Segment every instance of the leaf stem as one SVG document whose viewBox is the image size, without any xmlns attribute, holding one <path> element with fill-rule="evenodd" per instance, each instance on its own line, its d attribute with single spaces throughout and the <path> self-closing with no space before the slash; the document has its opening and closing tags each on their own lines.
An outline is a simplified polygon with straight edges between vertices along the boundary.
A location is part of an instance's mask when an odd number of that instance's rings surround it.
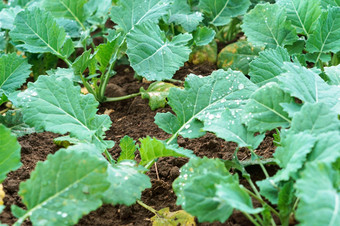
<svg viewBox="0 0 340 226">
<path fill-rule="evenodd" d="M 257 157 L 257 161 L 261 168 L 266 178 L 269 178 L 270 177 L 266 169 L 260 159 Z M 257 155 L 252 148 L 249 148 L 250 152 L 254 155 L 257 156 Z"/>
<path fill-rule="evenodd" d="M 262 198 L 260 198 L 252 192 L 245 188 L 244 188 L 247 193 L 260 202 L 261 202 L 262 205 L 267 205 L 270 210 L 276 215 L 279 216 L 279 213 L 272 207 L 266 203 L 264 201 Z"/>
<path fill-rule="evenodd" d="M 159 216 L 158 212 L 150 206 L 149 206 L 141 201 L 142 200 L 137 200 L 136 202 L 140 205 L 154 214 L 158 216 Z"/>
<path fill-rule="evenodd" d="M 112 71 L 115 64 L 115 62 L 113 62 L 109 67 L 106 73 L 102 75 L 100 79 L 99 92 L 99 98 L 100 100 L 104 100 L 105 98 L 105 93 L 106 87 L 109 81 L 110 75 Z"/>
<path fill-rule="evenodd" d="M 183 84 L 184 82 L 180 80 L 172 79 L 166 79 L 165 81 L 171 82 L 174 83 L 178 83 Z"/>
<path fill-rule="evenodd" d="M 257 221 L 252 217 L 250 217 L 252 216 L 245 212 L 242 212 L 247 218 L 248 219 L 256 226 L 260 226 L 259 222 L 258 224 Z"/>
<path fill-rule="evenodd" d="M 112 102 L 119 101 L 132 98 L 140 95 L 140 91 L 139 93 L 132 94 L 124 96 L 116 97 L 111 97 L 107 98 L 102 102 Z"/>
<path fill-rule="evenodd" d="M 111 165 L 115 164 L 115 161 L 111 155 L 108 151 L 109 150 L 105 149 L 104 153 L 108 160 L 109 160 L 110 164 L 113 164 Z"/>
</svg>

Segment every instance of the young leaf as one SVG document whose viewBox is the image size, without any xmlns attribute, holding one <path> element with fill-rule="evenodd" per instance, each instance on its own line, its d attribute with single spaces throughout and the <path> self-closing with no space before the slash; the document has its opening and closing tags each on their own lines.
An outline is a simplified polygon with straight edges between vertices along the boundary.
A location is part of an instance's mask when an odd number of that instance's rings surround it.
<svg viewBox="0 0 340 226">
<path fill-rule="evenodd" d="M 307 133 L 302 132 L 295 134 L 289 134 L 283 138 L 281 142 L 281 146 L 276 149 L 274 156 L 278 164 L 282 169 L 274 176 L 274 180 L 278 182 L 279 181 L 284 181 L 288 180 L 293 175 L 303 166 L 306 160 L 307 156 L 312 150 L 313 147 L 316 140 L 313 136 Z"/>
<path fill-rule="evenodd" d="M 288 127 L 291 121 L 288 115 L 283 109 L 280 103 L 293 103 L 294 99 L 287 93 L 282 90 L 277 83 L 270 82 L 263 86 L 254 93 L 250 98 L 250 100 L 244 108 L 243 119 L 244 122 L 247 126 L 250 131 L 259 132 L 265 132 L 273 129 L 279 127 Z"/>
<path fill-rule="evenodd" d="M 135 142 L 132 138 L 128 136 L 124 136 L 120 141 L 119 147 L 120 145 L 121 150 L 120 157 L 119 155 L 118 162 L 119 162 L 123 160 L 133 160 L 135 157 L 134 153 L 135 153 L 137 147 L 136 146 Z"/>
<path fill-rule="evenodd" d="M 340 156 L 340 141 L 339 143 L 340 137 L 340 132 L 338 131 L 332 131 L 324 133 L 320 134 L 317 134 L 318 138 L 311 153 L 308 156 L 308 161 L 312 162 L 313 161 L 321 162 L 326 163 L 332 163 L 336 161 Z"/>
<path fill-rule="evenodd" d="M 111 14 L 110 14 L 112 21 L 119 25 L 117 26 L 122 29 L 127 34 L 131 29 L 135 27 L 135 25 L 141 24 L 148 20 L 153 20 L 151 21 L 157 22 L 159 18 L 166 14 L 171 5 L 170 5 L 168 0 L 149 0 L 141 1 L 129 0 L 119 1 L 117 6 L 112 7 Z"/>
<path fill-rule="evenodd" d="M 190 159 L 188 163 L 182 167 L 180 176 L 174 181 L 173 186 L 175 192 L 178 198 L 176 204 L 181 205 L 184 210 L 197 217 L 200 222 L 207 221 L 211 222 L 219 220 L 217 221 L 223 222 L 227 220 L 233 211 L 233 207 L 223 200 L 217 195 L 218 188 L 215 186 L 224 183 L 238 183 L 238 179 L 237 175 L 233 176 L 228 172 L 223 163 L 223 162 L 218 159 L 209 159 L 205 157 L 203 159 L 197 158 Z"/>
<path fill-rule="evenodd" d="M 11 132 L 18 136 L 19 137 L 36 132 L 38 132 L 33 128 L 29 127 L 23 120 L 23 116 L 21 111 L 19 110 L 14 110 L 16 111 L 9 110 L 11 111 L 7 111 L 5 115 L 0 115 L 0 123 L 1 123 L 11 130 Z"/>
<path fill-rule="evenodd" d="M 329 165 L 322 163 L 316 164 L 308 164 L 301 177 L 296 183 L 297 195 L 300 200 L 296 213 L 296 218 L 304 225 L 323 225 L 336 226 L 340 220 L 340 191 L 339 193 L 340 174 L 339 169 L 334 169 Z"/>
<path fill-rule="evenodd" d="M 106 148 L 106 145 L 103 139 L 105 132 L 111 125 L 111 121 L 107 115 L 96 115 L 98 103 L 92 95 L 84 95 L 80 94 L 80 87 L 72 85 L 74 83 L 66 78 L 58 78 L 54 76 L 39 76 L 38 80 L 34 83 L 28 83 L 28 89 L 19 95 L 18 99 L 22 106 L 24 121 L 38 130 L 43 129 L 43 130 L 63 134 L 69 132 L 71 137 L 75 137 L 81 140 L 86 140 L 96 144 L 99 148 Z"/>
<path fill-rule="evenodd" d="M 338 114 L 330 109 L 330 106 L 324 103 L 305 103 L 301 109 L 300 112 L 296 113 L 292 121 L 291 126 L 291 131 L 294 131 L 296 133 L 305 131 L 306 132 L 317 136 L 321 133 L 324 133 L 332 131 L 340 131 L 340 122 L 338 119 Z"/>
<path fill-rule="evenodd" d="M 140 89 L 141 97 L 144 99 L 149 99 L 149 105 L 151 109 L 151 110 L 155 110 L 159 108 L 165 107 L 166 103 L 167 103 L 166 99 L 169 93 L 170 88 L 177 87 L 171 83 L 159 82 L 154 82 L 149 86 L 147 90 L 145 90 L 142 86 Z"/>
<path fill-rule="evenodd" d="M 293 186 L 295 184 L 291 181 L 288 181 L 290 182 L 284 184 L 280 190 L 279 193 L 278 202 L 278 206 L 280 218 L 282 225 L 289 225 L 290 216 L 292 212 L 294 207 L 294 203 L 296 199 L 295 194 L 295 190 Z"/>
<path fill-rule="evenodd" d="M 8 55 L 4 55 L 0 57 L 0 93 L 1 95 L 1 91 L 8 95 L 9 94 L 15 91 L 23 85 L 31 72 L 30 70 L 31 66 L 31 65 L 27 63 L 27 60 L 20 56 L 17 56 L 16 53 L 13 53 Z"/>
<path fill-rule="evenodd" d="M 46 10 L 52 13 L 53 16 L 57 18 L 60 17 L 67 19 L 74 20 L 85 30 L 83 23 L 86 17 L 84 10 L 84 4 L 88 1 L 86 0 L 43 0 L 42 3 L 42 7 Z"/>
<path fill-rule="evenodd" d="M 283 68 L 285 62 L 290 62 L 290 57 L 286 49 L 281 47 L 277 47 L 276 49 L 270 49 L 263 51 L 259 53 L 259 57 L 255 58 L 250 64 L 250 70 L 249 75 L 251 81 L 260 86 L 262 86 L 267 83 L 272 82 L 277 82 L 277 78 L 275 77 L 286 71 Z"/>
<path fill-rule="evenodd" d="M 15 46 L 22 47 L 28 51 L 34 53 L 44 53 L 49 52 L 58 56 L 63 57 L 67 55 L 62 53 L 62 48 L 67 41 L 66 34 L 63 28 L 58 25 L 52 15 L 38 8 L 34 8 L 30 10 L 28 9 L 19 13 L 16 17 L 14 22 L 15 28 L 10 32 L 10 36 L 14 42 L 22 43 Z"/>
<path fill-rule="evenodd" d="M 20 149 L 21 149 L 20 145 L 17 141 L 16 136 L 13 135 L 9 129 L 4 126 L 5 125 L 0 124 L 0 135 L 1 133 L 0 140 L 0 182 L 1 184 L 6 177 L 6 176 L 9 172 L 17 169 L 21 166 L 20 159 Z"/>
<path fill-rule="evenodd" d="M 321 14 L 321 9 L 320 0 L 310 0 L 306 1 L 294 0 L 280 0 L 276 2 L 279 6 L 285 9 L 287 14 L 287 18 L 291 21 L 293 26 L 297 27 L 297 32 L 301 34 L 307 35 L 307 36 L 313 32 L 313 27 L 314 27 L 317 20 Z"/>
<path fill-rule="evenodd" d="M 198 27 L 192 34 L 193 34 L 193 40 L 195 45 L 198 46 L 202 46 L 207 45 L 212 42 L 215 36 L 216 32 L 211 28 L 205 27 L 206 26 L 202 27 Z"/>
<path fill-rule="evenodd" d="M 173 22 L 182 26 L 186 31 L 191 32 L 195 30 L 200 22 L 203 20 L 203 15 L 199 12 L 191 12 L 190 6 L 189 6 L 187 2 L 182 0 L 175 0 L 171 7 L 170 16 L 168 22 L 168 23 L 172 23 Z"/>
<path fill-rule="evenodd" d="M 313 32 L 309 37 L 306 44 L 306 50 L 312 53 L 317 52 L 318 54 L 317 59 L 314 61 L 317 62 L 323 53 L 333 52 L 334 53 L 340 51 L 340 41 L 338 37 L 340 36 L 340 7 L 331 7 L 326 11 L 324 11 L 320 17 L 316 26 Z"/>
<path fill-rule="evenodd" d="M 249 132 L 246 127 L 242 124 L 241 120 L 241 116 L 239 112 L 237 113 L 233 113 L 229 110 L 227 110 L 221 114 L 220 117 L 216 117 L 210 122 L 212 123 L 205 124 L 203 129 L 215 133 L 219 137 L 227 141 L 232 141 L 237 143 L 239 147 L 250 147 L 255 150 L 263 140 L 266 135 L 262 134 L 255 136 L 253 132 Z"/>
<path fill-rule="evenodd" d="M 140 139 L 141 144 L 140 147 L 139 151 L 141 156 L 141 160 L 140 165 L 145 165 L 151 162 L 160 157 L 170 157 L 168 156 L 175 157 L 194 157 L 195 155 L 190 151 L 182 148 L 176 147 L 169 145 L 167 145 L 163 142 L 154 138 L 147 136 L 146 138 Z"/>
<path fill-rule="evenodd" d="M 188 42 L 193 37 L 189 34 L 181 34 L 174 37 L 171 41 L 167 40 L 164 32 L 160 30 L 159 26 L 155 22 L 148 21 L 136 26 L 127 36 L 127 44 L 128 48 L 127 52 L 131 65 L 138 74 L 139 75 L 144 77 L 148 80 L 159 80 L 171 79 L 174 73 L 188 60 L 190 52 L 190 48 L 186 46 Z"/>
<path fill-rule="evenodd" d="M 187 138 L 196 138 L 205 134 L 202 131 L 204 121 L 205 125 L 223 112 L 228 108 L 232 111 L 239 111 L 248 100 L 249 97 L 258 87 L 252 83 L 240 72 L 219 70 L 213 72 L 210 76 L 203 77 L 196 76 L 192 74 L 187 77 L 185 85 L 185 89 L 171 89 L 168 98 L 168 103 L 177 116 L 170 113 L 158 113 L 155 118 L 155 123 L 166 132 L 172 134 L 175 138 L 177 134 Z"/>
<path fill-rule="evenodd" d="M 338 66 L 326 67 L 324 69 L 329 79 L 329 82 L 327 82 L 331 85 L 338 85 L 339 87 L 340 83 L 340 65 L 336 65 Z"/>
<path fill-rule="evenodd" d="M 215 26 L 221 26 L 225 25 L 229 23 L 232 17 L 235 17 L 243 14 L 246 12 L 250 5 L 250 1 L 248 0 L 227 0 L 229 1 L 221 0 L 200 0 L 198 7 L 203 11 L 207 18 L 209 22 Z"/>
<path fill-rule="evenodd" d="M 90 154 L 83 151 L 74 149 L 61 149 L 54 155 L 49 155 L 46 161 L 38 163 L 35 170 L 31 174 L 31 178 L 20 185 L 20 189 L 19 194 L 27 208 L 23 215 L 18 219 L 17 223 L 21 224 L 25 218 L 29 217 L 33 224 L 42 225 L 42 224 L 65 225 L 76 224 L 81 217 L 91 211 L 96 209 L 102 205 L 101 199 L 104 192 L 108 189 L 109 185 L 107 178 L 107 162 L 103 159 L 98 158 L 96 155 Z M 98 151 L 92 150 L 94 153 Z"/>
<path fill-rule="evenodd" d="M 253 44 L 257 45 L 266 46 L 270 48 L 274 48 L 278 46 L 283 46 L 293 44 L 298 38 L 295 29 L 292 27 L 290 22 L 286 20 L 285 12 L 283 8 L 276 4 L 271 4 L 267 3 L 265 4 L 259 4 L 247 14 L 244 17 L 243 25 L 241 25 L 242 28 L 249 41 Z"/>
<path fill-rule="evenodd" d="M 24 10 L 20 7 L 18 6 L 14 6 L 16 7 L 5 8 L 1 10 L 0 15 L 0 28 L 5 29 L 6 29 L 10 30 L 14 28 L 14 25 L 13 25 L 16 15 L 20 12 Z"/>
<path fill-rule="evenodd" d="M 103 199 L 104 203 L 119 204 L 123 204 L 128 206 L 134 204 L 136 200 L 141 198 L 141 192 L 147 188 L 151 187 L 150 179 L 144 172 L 147 170 L 141 166 L 134 166 L 137 164 L 133 161 L 122 161 L 117 164 L 108 166 L 108 179 L 110 182 L 110 186 L 107 190 L 103 195 Z"/>
<path fill-rule="evenodd" d="M 219 68 L 226 70 L 230 68 L 233 70 L 237 70 L 240 71 L 245 74 L 248 74 L 249 68 L 249 64 L 259 53 L 263 48 L 259 47 L 255 47 L 248 42 L 246 41 L 238 41 L 238 42 L 231 44 L 228 45 L 219 52 L 217 64 Z"/>
</svg>

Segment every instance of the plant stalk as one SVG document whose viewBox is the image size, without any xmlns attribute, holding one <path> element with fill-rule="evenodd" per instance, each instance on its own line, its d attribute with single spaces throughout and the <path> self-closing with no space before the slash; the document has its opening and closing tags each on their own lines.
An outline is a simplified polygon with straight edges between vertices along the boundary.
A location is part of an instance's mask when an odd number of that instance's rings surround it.
<svg viewBox="0 0 340 226">
<path fill-rule="evenodd" d="M 158 216 L 159 216 L 158 212 L 154 209 L 141 201 L 142 200 L 137 200 L 136 202 L 140 205 L 154 214 Z"/>
<path fill-rule="evenodd" d="M 112 71 L 115 64 L 115 62 L 113 62 L 109 67 L 106 73 L 100 78 L 99 93 L 99 97 L 98 97 L 100 100 L 104 100 L 105 98 L 105 93 L 106 87 L 109 81 L 110 75 Z"/>
<path fill-rule="evenodd" d="M 266 169 L 261 161 L 257 158 L 257 161 L 261 168 L 266 178 L 269 178 L 270 177 Z M 254 155 L 256 155 L 256 154 L 253 149 L 249 148 L 250 152 Z"/>
<path fill-rule="evenodd" d="M 141 94 L 140 92 L 138 93 L 132 94 L 124 96 L 117 97 L 113 97 L 107 98 L 102 102 L 112 102 L 119 101 L 132 98 L 140 95 Z"/>
<path fill-rule="evenodd" d="M 261 202 L 262 205 L 267 204 L 268 208 L 276 215 L 279 217 L 279 213 L 272 207 L 266 203 L 264 202 L 262 198 L 261 199 L 256 195 L 252 192 L 245 188 L 244 188 L 247 193 L 260 202 Z"/>
<path fill-rule="evenodd" d="M 262 226 L 252 217 L 250 217 L 252 216 L 247 213 L 243 212 L 243 213 L 247 218 L 249 220 L 256 226 Z"/>
<path fill-rule="evenodd" d="M 115 161 L 111 155 L 108 151 L 109 150 L 105 149 L 104 153 L 106 157 L 110 163 L 110 164 L 114 165 L 112 164 L 115 164 Z"/>
</svg>

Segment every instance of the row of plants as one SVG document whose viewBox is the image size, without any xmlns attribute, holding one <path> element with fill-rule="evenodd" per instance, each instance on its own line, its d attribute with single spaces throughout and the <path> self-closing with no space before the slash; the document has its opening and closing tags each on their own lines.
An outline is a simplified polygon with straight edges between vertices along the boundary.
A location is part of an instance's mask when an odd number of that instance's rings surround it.
<svg viewBox="0 0 340 226">
<path fill-rule="evenodd" d="M 100 207 L 103 203 L 131 205 L 136 202 L 155 213 L 154 223 L 194 224 L 194 216 L 201 222 L 227 221 L 234 209 L 240 210 L 254 225 L 275 225 L 279 223 L 287 226 L 293 218 L 303 225 L 336 225 L 340 220 L 340 121 L 340 68 L 339 64 L 340 39 L 340 1 L 304 0 L 253 1 L 219 0 L 182 1 L 178 0 L 113 1 L 108 0 L 13 0 L 0 3 L 1 52 L 0 61 L 0 103 L 2 107 L 0 119 L 0 183 L 4 181 L 8 173 L 20 167 L 20 147 L 16 137 L 35 132 L 48 131 L 63 135 L 54 141 L 65 146 L 44 161 L 38 163 L 29 180 L 21 183 L 19 193 L 26 208 L 11 207 L 13 215 L 19 219 L 14 225 L 19 225 L 29 218 L 33 225 L 74 225 L 84 215 Z M 140 138 L 138 143 L 128 136 L 120 140 L 121 155 L 115 160 L 108 151 L 116 143 L 105 139 L 105 132 L 113 126 L 109 116 L 97 114 L 98 106 L 102 102 L 122 100 L 139 96 L 148 99 L 152 110 L 169 104 L 173 113 L 157 113 L 155 123 L 172 137 L 164 141 L 151 137 Z M 163 210 L 157 211 L 140 201 L 142 191 L 151 186 L 150 179 L 145 173 L 159 157 L 188 157 L 188 163 L 182 167 L 180 175 L 173 183 L 178 205 L 184 209 L 172 218 Z M 227 141 L 237 142 L 239 148 L 246 147 L 252 155 L 250 160 L 242 161 L 237 158 L 238 148 L 232 160 L 198 158 L 192 151 L 177 146 L 177 136 L 193 139 L 203 136 L 208 131 Z M 205 55 L 217 51 L 215 40 L 230 41 L 240 32 L 244 32 L 246 39 L 229 45 L 214 60 L 222 68 L 205 77 L 189 74 L 182 87 L 175 87 L 172 76 L 190 58 Z M 140 78 L 155 82 L 138 93 L 119 97 L 105 97 L 105 90 L 110 78 L 115 75 L 114 68 L 118 63 L 128 63 Z M 275 139 L 276 150 L 272 159 L 264 159 L 255 153 L 267 131 L 276 130 Z M 245 168 L 250 164 L 259 164 L 267 179 L 255 182 Z M 280 168 L 274 176 L 268 176 L 266 164 L 275 164 Z M 29 82 L 26 90 L 19 90 L 31 75 L 35 82 Z M 239 176 L 249 183 L 251 190 L 239 184 Z M 3 194 L 0 186 L 0 213 L 4 208 L 2 202 Z M 94 40 L 100 36 L 104 42 L 96 47 Z M 108 20 L 116 23 L 112 29 L 105 26 Z M 255 209 L 252 203 L 253 198 L 262 204 Z M 88 95 L 81 94 L 81 85 L 87 89 Z M 136 151 L 140 154 L 141 161 L 135 162 Z M 66 65 L 62 69 L 56 65 Z"/>
</svg>

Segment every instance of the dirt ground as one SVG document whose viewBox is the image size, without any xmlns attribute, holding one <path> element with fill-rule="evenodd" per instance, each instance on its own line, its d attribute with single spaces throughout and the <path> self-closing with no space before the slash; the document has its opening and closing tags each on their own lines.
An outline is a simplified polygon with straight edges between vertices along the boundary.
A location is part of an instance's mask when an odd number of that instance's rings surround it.
<svg viewBox="0 0 340 226">
<path fill-rule="evenodd" d="M 101 104 L 99 112 L 101 114 L 108 110 L 112 110 L 110 115 L 112 122 L 112 127 L 107 133 L 107 139 L 114 140 L 117 144 L 110 152 L 114 158 L 118 158 L 120 150 L 118 144 L 121 138 L 127 135 L 137 140 L 142 137 L 151 136 L 161 139 L 165 139 L 170 136 L 160 129 L 154 122 L 154 117 L 157 112 L 165 112 L 170 111 L 169 107 L 151 111 L 146 100 L 136 97 L 137 98 L 116 102 Z M 28 179 L 31 171 L 35 168 L 37 162 L 45 160 L 48 154 L 53 154 L 60 148 L 52 142 L 58 135 L 47 132 L 43 133 L 33 134 L 18 138 L 22 147 L 22 167 L 18 170 L 9 174 L 7 179 L 3 183 L 6 196 L 4 201 L 6 206 L 5 210 L 0 216 L 0 221 L 11 225 L 16 221 L 10 212 L 10 205 L 14 204 L 23 207 L 20 197 L 18 195 L 19 183 Z M 176 196 L 172 189 L 172 183 L 179 174 L 179 168 L 188 161 L 184 158 L 176 158 L 170 157 L 158 159 L 157 166 L 160 180 L 157 179 L 154 166 L 147 174 L 151 177 L 152 188 L 145 190 L 142 195 L 142 201 L 158 210 L 169 206 L 171 211 L 182 209 L 174 203 L 176 203 Z M 151 225 L 150 218 L 154 215 L 150 212 L 137 204 L 129 207 L 119 205 L 113 206 L 109 205 L 105 205 L 85 216 L 79 221 L 78 225 L 136 225 L 140 226 Z M 208 134 L 203 137 L 196 139 L 184 139 L 180 137 L 178 140 L 180 146 L 193 150 L 196 155 L 201 156 L 207 156 L 211 158 L 231 159 L 236 147 L 235 143 L 225 141 L 216 137 L 212 134 Z M 141 86 L 147 88 L 148 84 L 138 81 L 133 78 L 134 72 L 130 67 L 124 66 L 119 66 L 116 68 L 117 74 L 111 79 L 106 95 L 111 97 L 138 92 Z M 192 73 L 205 76 L 216 70 L 215 66 L 207 65 L 201 65 L 197 66 L 187 64 L 175 74 L 174 79 L 184 80 L 186 75 Z M 252 225 L 240 212 L 235 211 L 228 221 L 222 224 L 218 222 L 210 223 L 200 223 L 197 225 L 234 225 Z M 274 151 L 272 133 L 268 133 L 265 139 L 256 152 L 266 158 L 270 157 Z M 265 178 L 261 170 L 257 166 L 253 166 L 246 169 L 254 176 L 253 180 L 259 180 Z M 238 154 L 240 159 L 246 159 L 250 157 L 249 152 L 245 149 L 241 149 Z M 275 168 L 268 168 L 271 174 L 275 172 Z M 28 219 L 23 225 L 31 225 Z M 248 185 L 244 183 L 244 186 L 248 187 Z"/>
</svg>

